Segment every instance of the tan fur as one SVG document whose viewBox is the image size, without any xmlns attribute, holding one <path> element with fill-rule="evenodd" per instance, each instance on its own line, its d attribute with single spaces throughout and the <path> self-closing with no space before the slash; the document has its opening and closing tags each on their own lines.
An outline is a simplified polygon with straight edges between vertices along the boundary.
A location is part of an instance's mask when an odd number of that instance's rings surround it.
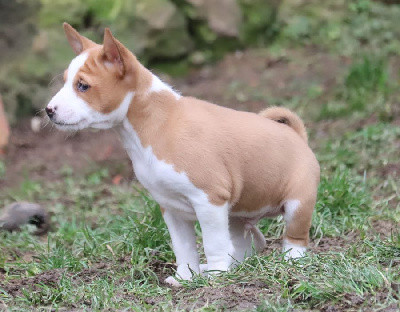
<svg viewBox="0 0 400 312">
<path fill-rule="evenodd" d="M 87 103 L 100 112 L 107 113 L 113 111 L 129 91 L 134 91 L 135 95 L 128 111 L 128 118 L 140 139 L 144 147 L 151 146 L 154 154 L 160 159 L 173 166 L 177 172 L 185 172 L 194 185 L 204 191 L 212 204 L 221 205 L 229 201 L 232 205 L 232 212 L 255 212 L 266 206 L 275 207 L 270 216 L 282 213 L 284 201 L 294 199 L 299 200 L 301 204 L 295 213 L 294 221 L 289 224 L 285 235 L 289 240 L 301 245 L 307 245 L 312 212 L 314 208 L 319 180 L 319 165 L 313 153 L 307 144 L 307 135 L 303 124 L 299 117 L 287 109 L 273 108 L 262 111 L 259 115 L 252 113 L 237 111 L 190 97 L 182 97 L 178 100 L 170 91 L 148 93 L 152 82 L 152 74 L 137 61 L 136 57 L 114 38 L 123 61 L 124 75 L 117 70 L 110 69 L 105 63 L 103 46 L 97 45 L 85 50 L 90 56 L 76 77 L 91 85 L 90 91 L 79 94 Z M 286 124 L 276 122 L 283 118 Z"/>
<path fill-rule="evenodd" d="M 258 210 L 265 206 L 278 206 L 287 198 L 300 198 L 307 185 L 302 184 L 302 180 L 315 180 L 308 188 L 315 191 L 318 182 L 319 168 L 312 152 L 300 137 L 286 126 L 250 113 L 239 112 L 185 96 L 177 101 L 171 93 L 164 91 L 159 93 L 135 97 L 128 117 L 145 147 L 151 146 L 156 156 L 170 164 L 179 172 L 185 171 L 195 186 L 204 190 L 213 204 L 221 205 L 227 201 L 234 203 L 232 211 L 251 211 Z M 302 186 L 300 190 L 295 190 L 294 185 Z M 253 161 L 257 159 L 266 159 L 261 162 Z M 151 103 L 151 115 L 149 110 L 148 103 Z M 311 179 L 307 175 L 315 177 Z"/>
<path fill-rule="evenodd" d="M 141 88 L 142 81 L 140 81 L 136 78 L 138 69 L 142 66 L 132 54 L 122 46 L 120 42 L 112 36 L 108 29 L 105 33 L 105 40 L 108 40 L 108 44 L 118 46 L 117 50 L 121 57 L 128 60 L 127 64 L 123 64 L 124 70 L 124 76 L 121 78 L 120 71 L 113 66 L 107 66 L 107 62 L 114 62 L 106 52 L 103 45 L 99 45 L 80 35 L 69 24 L 64 24 L 64 28 L 70 43 L 73 42 L 74 46 L 71 44 L 72 47 L 81 45 L 84 49 L 80 52 L 87 52 L 90 56 L 84 65 L 77 74 L 73 83 L 75 87 L 79 80 L 90 85 L 90 89 L 85 92 L 77 92 L 91 107 L 102 113 L 106 114 L 116 109 L 122 101 L 127 91 Z M 144 76 L 143 79 L 149 88 L 149 83 L 150 77 L 146 80 Z M 66 70 L 64 73 L 64 80 L 66 80 L 68 74 Z"/>
<path fill-rule="evenodd" d="M 258 113 L 260 116 L 276 121 L 280 123 L 285 124 L 292 128 L 308 143 L 308 138 L 307 134 L 306 129 L 302 120 L 298 117 L 299 116 L 288 109 L 283 107 L 270 107 Z"/>
<path fill-rule="evenodd" d="M 92 107 L 98 111 L 106 114 L 116 109 L 122 101 L 127 91 L 128 90 L 134 88 L 133 75 L 127 76 L 123 79 L 120 79 L 116 71 L 106 66 L 103 53 L 101 46 L 92 48 L 87 51 L 90 55 L 84 66 L 79 71 L 75 78 L 74 85 L 80 80 L 90 85 L 90 89 L 85 93 L 80 92 L 79 95 Z"/>
</svg>

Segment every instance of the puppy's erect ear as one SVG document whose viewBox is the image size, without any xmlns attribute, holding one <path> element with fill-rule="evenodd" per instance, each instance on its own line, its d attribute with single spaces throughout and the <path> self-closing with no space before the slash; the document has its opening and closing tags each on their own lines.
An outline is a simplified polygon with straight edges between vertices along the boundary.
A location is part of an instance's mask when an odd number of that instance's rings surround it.
<svg viewBox="0 0 400 312">
<path fill-rule="evenodd" d="M 125 67 L 123 57 L 124 46 L 116 39 L 113 36 L 109 28 L 106 28 L 104 34 L 103 49 L 105 61 L 111 63 L 117 70 L 120 76 L 123 76 L 125 73 Z"/>
<path fill-rule="evenodd" d="M 95 43 L 89 39 L 79 34 L 72 26 L 67 23 L 63 22 L 64 31 L 71 46 L 76 55 L 79 55 L 83 51 L 96 45 L 96 43 Z"/>
</svg>

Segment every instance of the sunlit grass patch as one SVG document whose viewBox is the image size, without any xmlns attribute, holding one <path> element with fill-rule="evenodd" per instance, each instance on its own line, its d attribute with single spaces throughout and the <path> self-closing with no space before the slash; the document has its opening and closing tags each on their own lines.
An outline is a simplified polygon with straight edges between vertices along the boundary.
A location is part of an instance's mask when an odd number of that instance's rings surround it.
<svg viewBox="0 0 400 312">
<path fill-rule="evenodd" d="M 121 190 L 107 187 L 92 176 L 90 184 L 87 177 L 75 181 L 67 180 L 67 186 L 63 188 L 41 185 L 29 188 L 33 199 L 38 198 L 54 201 L 54 193 L 69 200 L 54 207 L 58 214 L 52 217 L 56 225 L 46 241 L 31 236 L 27 230 L 17 233 L 3 233 L 3 240 L 0 244 L 2 250 L 11 245 L 17 250 L 16 259 L 2 258 L 1 263 L 7 284 L 19 279 L 37 279 L 37 283 L 23 289 L 17 297 L 0 288 L 1 298 L 6 304 L 21 308 L 46 306 L 59 307 L 77 307 L 98 310 L 128 308 L 140 310 L 154 308 L 147 303 L 157 298 L 163 308 L 167 310 L 185 308 L 192 292 L 200 288 L 216 289 L 230 287 L 239 292 L 244 291 L 247 284 L 258 289 L 260 305 L 257 310 L 286 311 L 296 308 L 317 309 L 325 304 L 345 301 L 348 293 L 361 298 L 370 298 L 375 292 L 384 291 L 389 281 L 399 274 L 399 235 L 395 233 L 388 240 L 368 236 L 368 217 L 373 214 L 371 198 L 361 176 L 357 175 L 350 169 L 340 167 L 323 171 L 319 193 L 319 199 L 313 219 L 312 237 L 318 239 L 324 236 L 340 236 L 354 230 L 361 230 L 360 239 L 350 243 L 340 252 L 321 253 L 317 247 L 304 258 L 293 262 L 285 260 L 280 248 L 270 254 L 253 256 L 233 270 L 211 279 L 196 275 L 192 281 L 183 282 L 184 288 L 175 294 L 159 280 L 163 274 L 173 274 L 173 269 L 155 269 L 154 263 L 169 264 L 174 262 L 169 235 L 158 206 L 147 194 L 125 186 Z M 262 220 L 261 227 L 267 237 L 279 237 L 284 229 L 283 220 Z M 200 306 L 200 310 L 220 311 L 223 306 L 211 301 L 207 306 Z M 106 187 L 114 199 L 106 199 L 98 196 Z M 52 272 L 58 273 L 53 283 L 41 278 Z M 20 254 L 27 251 L 35 253 L 31 259 L 24 260 Z M 95 212 L 98 216 L 94 224 L 88 223 L 87 218 L 92 218 Z M 387 303 L 392 304 L 394 300 L 389 290 Z M 44 195 L 39 191 L 45 187 L 49 192 Z M 89 198 L 92 206 L 87 208 L 85 203 Z M 107 177 L 99 173 L 100 180 Z"/>
<path fill-rule="evenodd" d="M 332 101 L 328 101 L 321 109 L 319 119 L 329 119 L 352 115 L 353 114 L 365 114 L 378 111 L 384 113 L 387 109 L 387 102 L 391 89 L 389 82 L 389 77 L 388 66 L 386 62 L 382 57 L 374 55 L 365 55 L 361 57 L 361 61 L 356 61 L 351 65 L 345 78 L 342 86 L 338 89 L 336 99 Z"/>
<path fill-rule="evenodd" d="M 318 152 L 318 157 L 322 167 L 329 171 L 339 168 L 347 168 L 354 169 L 362 176 L 365 170 L 367 177 L 371 173 L 375 173 L 383 166 L 392 163 L 397 163 L 400 156 L 400 151 L 397 145 L 400 141 L 400 127 L 387 123 L 377 123 L 355 131 L 351 131 L 338 138 L 333 138 L 329 140 L 321 146 Z"/>
<path fill-rule="evenodd" d="M 371 215 L 372 203 L 370 195 L 366 187 L 365 183 L 351 176 L 348 170 L 338 170 L 330 174 L 322 175 L 319 191 L 317 203 L 313 217 L 313 225 L 311 231 L 313 237 L 332 236 L 343 234 L 347 231 L 352 230 L 365 228 L 367 219 Z"/>
</svg>

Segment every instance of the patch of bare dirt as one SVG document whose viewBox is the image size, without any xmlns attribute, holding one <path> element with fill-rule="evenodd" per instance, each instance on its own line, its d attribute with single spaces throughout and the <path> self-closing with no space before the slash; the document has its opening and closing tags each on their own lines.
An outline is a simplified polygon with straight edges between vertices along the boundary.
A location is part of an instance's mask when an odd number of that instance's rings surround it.
<svg viewBox="0 0 400 312">
<path fill-rule="evenodd" d="M 331 237 L 324 237 L 320 240 L 318 240 L 311 242 L 310 246 L 310 250 L 311 250 L 316 253 L 321 253 L 331 251 L 343 251 L 347 248 L 346 247 L 352 244 L 354 244 L 355 241 L 359 240 L 358 234 L 354 232 L 350 232 L 345 235 L 341 236 Z"/>
<path fill-rule="evenodd" d="M 40 273 L 33 277 L 29 278 L 21 278 L 11 279 L 7 281 L 2 277 L 3 271 L 0 272 L 0 287 L 4 289 L 8 294 L 14 297 L 23 296 L 23 291 L 34 292 L 38 292 L 42 291 L 41 285 L 49 286 L 54 288 L 58 287 L 63 276 L 70 278 L 74 285 L 85 284 L 89 284 L 98 279 L 103 278 L 107 278 L 111 279 L 114 274 L 124 270 L 130 266 L 130 257 L 126 256 L 116 263 L 104 263 L 106 262 L 95 263 L 89 268 L 84 269 L 78 272 L 71 272 L 64 269 L 54 269 Z M 92 303 L 83 297 L 81 303 L 90 305 Z M 129 294 L 130 299 L 133 299 L 131 294 Z M 123 283 L 122 279 L 119 283 Z M 15 270 L 13 273 L 16 274 Z"/>
<path fill-rule="evenodd" d="M 221 309 L 226 311 L 249 310 L 254 310 L 262 301 L 266 295 L 273 293 L 264 283 L 256 282 L 257 283 L 239 284 L 234 284 L 226 286 L 222 288 L 215 288 L 207 287 L 199 288 L 193 291 L 184 292 L 180 292 L 179 297 L 179 301 L 174 303 L 180 309 L 191 310 L 206 307 L 211 304 L 216 305 Z"/>
<path fill-rule="evenodd" d="M 385 237 L 390 237 L 391 235 L 392 234 L 398 231 L 398 225 L 394 222 L 389 220 L 385 220 L 381 219 L 382 220 L 376 220 L 371 223 L 373 229 L 376 233 L 380 234 Z"/>
<path fill-rule="evenodd" d="M 319 240 L 314 240 L 310 242 L 309 250 L 315 253 L 322 253 L 330 251 L 342 251 L 346 249 L 348 245 L 354 244 L 355 241 L 359 239 L 358 234 L 354 232 L 350 232 L 345 235 L 341 236 L 331 237 L 324 237 Z M 281 252 L 282 246 L 282 239 L 266 238 L 266 246 L 262 253 L 263 255 L 267 255 L 274 251 L 278 251 Z"/>
<path fill-rule="evenodd" d="M 182 93 L 202 98 L 215 103 L 236 109 L 257 112 L 269 105 L 271 99 L 282 99 L 306 94 L 309 90 L 308 86 L 313 83 L 324 91 L 331 90 L 338 82 L 338 77 L 342 76 L 351 60 L 331 55 L 312 47 L 303 50 L 290 51 L 284 56 L 275 56 L 265 51 L 257 51 L 251 50 L 227 55 L 222 61 L 215 65 L 206 67 L 193 73 L 187 78 L 175 81 L 177 87 Z M 259 95 L 247 94 L 249 90 Z"/>
<path fill-rule="evenodd" d="M 133 175 L 132 167 L 128 156 L 119 141 L 117 133 L 112 130 L 102 131 L 86 130 L 78 132 L 73 135 L 53 129 L 49 125 L 38 133 L 34 133 L 30 128 L 29 124 L 29 120 L 24 120 L 16 127 L 12 129 L 12 133 L 6 157 L 6 175 L 4 179 L 0 179 L 0 188 L 15 186 L 26 178 L 37 181 L 54 181 L 62 178 L 62 170 L 66 168 L 71 168 L 79 172 L 84 172 L 94 165 L 110 168 L 110 173 L 123 175 L 123 179 L 132 179 Z"/>
<path fill-rule="evenodd" d="M 39 274 L 31 278 L 14 279 L 10 280 L 6 283 L 4 282 L 0 282 L 0 286 L 9 294 L 15 297 L 23 295 L 22 290 L 32 291 L 36 291 L 40 289 L 40 284 L 53 287 L 57 285 L 65 272 L 65 269 L 54 269 Z"/>
<path fill-rule="evenodd" d="M 391 163 L 384 165 L 379 171 L 380 175 L 384 178 L 391 176 L 394 178 L 396 178 L 400 177 L 400 163 Z"/>
<path fill-rule="evenodd" d="M 95 264 L 89 268 L 84 269 L 74 274 L 72 274 L 72 281 L 74 281 L 74 283 L 83 283 L 87 284 L 91 282 L 96 279 L 105 277 L 113 274 L 113 271 L 110 265 L 105 263 L 99 263 Z"/>
<path fill-rule="evenodd" d="M 387 288 L 379 290 L 375 295 L 369 295 L 362 297 L 356 294 L 348 293 L 338 299 L 334 306 L 330 303 L 325 304 L 320 307 L 320 311 L 325 312 L 331 312 L 354 311 L 363 311 L 368 312 L 377 311 L 376 308 L 370 308 L 373 306 L 372 302 L 385 302 L 391 292 L 391 290 Z M 399 311 L 400 307 L 398 304 L 394 303 L 389 305 L 378 310 L 378 311 L 391 312 L 395 312 Z"/>
</svg>

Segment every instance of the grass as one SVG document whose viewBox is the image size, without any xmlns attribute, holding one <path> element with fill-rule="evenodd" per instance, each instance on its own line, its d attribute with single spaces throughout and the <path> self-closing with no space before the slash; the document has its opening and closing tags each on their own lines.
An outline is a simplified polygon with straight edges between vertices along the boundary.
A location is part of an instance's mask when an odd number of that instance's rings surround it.
<svg viewBox="0 0 400 312">
<path fill-rule="evenodd" d="M 299 1 L 295 4 L 287 3 L 283 10 L 283 23 L 286 25 L 280 33 L 281 39 L 286 45 L 294 46 L 308 44 L 314 45 L 344 56 L 352 56 L 367 52 L 374 52 L 387 55 L 399 53 L 399 41 L 394 39 L 399 35 L 399 21 L 400 7 L 397 5 L 387 6 L 378 1 L 366 0 L 340 1 L 332 0 L 325 1 L 323 6 L 316 0 L 309 1 Z"/>
<path fill-rule="evenodd" d="M 106 169 L 97 170 L 79 179 L 72 170 L 66 170 L 64 181 L 48 184 L 26 180 L 19 188 L 1 192 L 0 201 L 4 203 L 22 199 L 42 202 L 52 206 L 54 230 L 44 239 L 32 236 L 29 227 L 18 233 L 1 233 L 0 247 L 1 252 L 0 263 L 4 279 L 0 286 L 0 302 L 11 310 L 22 310 L 30 307 L 58 309 L 64 307 L 98 310 L 130 308 L 137 311 L 148 310 L 177 310 L 194 308 L 206 311 L 215 311 L 230 308 L 224 292 L 239 294 L 249 288 L 259 311 L 290 311 L 294 309 L 323 309 L 329 306 L 392 307 L 397 304 L 398 290 L 391 284 L 399 282 L 400 270 L 400 233 L 396 232 L 383 236 L 370 230 L 373 218 L 400 219 L 400 205 L 389 211 L 388 204 L 378 208 L 384 197 L 374 198 L 373 188 L 379 181 L 369 181 L 358 171 L 363 168 L 362 155 L 373 155 L 377 162 L 371 162 L 371 170 L 379 169 L 383 158 L 391 159 L 398 151 L 389 149 L 380 154 L 381 148 L 388 140 L 395 140 L 399 135 L 398 129 L 387 124 L 375 124 L 362 130 L 349 132 L 342 140 L 341 146 L 336 146 L 335 140 L 328 140 L 319 153 L 323 172 L 319 192 L 319 199 L 314 216 L 311 234 L 314 242 L 328 241 L 332 238 L 338 238 L 332 249 L 318 252 L 318 247 L 301 260 L 286 262 L 279 249 L 248 258 L 242 265 L 211 280 L 198 275 L 177 292 L 163 285 L 162 279 L 173 273 L 174 256 L 171 249 L 169 235 L 156 202 L 134 185 L 112 186 L 107 184 L 109 177 Z M 260 226 L 270 240 L 281 236 L 284 222 L 278 220 L 263 220 Z M 353 154 L 354 162 L 346 162 L 349 156 L 342 156 L 341 149 Z M 216 299 L 210 295 L 219 289 L 223 295 Z M 16 281 L 20 284 L 17 288 L 10 287 Z M 206 303 L 207 295 L 215 299 Z"/>
<path fill-rule="evenodd" d="M 250 257 L 241 265 L 212 279 L 196 276 L 179 290 L 172 289 L 163 284 L 163 279 L 174 272 L 174 255 L 171 248 L 169 235 L 157 204 L 136 183 L 113 185 L 107 168 L 94 168 L 89 174 L 83 175 L 68 167 L 61 168 L 62 180 L 52 183 L 31 180 L 27 171 L 25 181 L 12 189 L 0 190 L 0 207 L 16 200 L 26 200 L 42 203 L 51 210 L 53 228 L 47 237 L 33 237 L 31 227 L 27 226 L 20 232 L 0 234 L 0 308 L 12 311 L 74 309 L 89 310 L 178 311 L 185 310 L 206 311 L 235 310 L 278 311 L 309 310 L 340 311 L 353 310 L 378 311 L 399 309 L 400 259 L 400 190 L 399 173 L 389 168 L 399 168 L 400 150 L 400 127 L 390 122 L 398 116 L 397 72 L 393 72 L 391 58 L 398 60 L 397 37 L 400 6 L 387 6 L 375 1 L 358 0 L 354 1 L 328 1 L 322 5 L 314 1 L 300 1 L 285 9 L 286 19 L 278 39 L 269 50 L 287 58 L 290 51 L 312 44 L 331 57 L 352 59 L 338 74 L 335 84 L 328 88 L 316 79 L 297 81 L 286 87 L 301 90 L 293 96 L 270 98 L 260 86 L 248 86 L 245 82 L 233 81 L 226 87 L 225 99 L 239 102 L 258 101 L 294 108 L 307 119 L 311 133 L 310 139 L 321 165 L 321 183 L 311 231 L 312 249 L 303 259 L 286 262 L 280 250 L 280 238 L 285 227 L 282 218 L 260 220 L 260 227 L 267 238 L 268 246 L 263 253 Z M 0 159 L 0 180 L 6 174 L 6 165 Z"/>
<path fill-rule="evenodd" d="M 356 112 L 365 114 L 375 110 L 384 111 L 390 90 L 388 66 L 384 60 L 377 56 L 368 55 L 363 57 L 362 60 L 351 65 L 345 78 L 342 86 L 337 91 L 337 95 L 335 100 L 322 108 L 319 117 L 321 119 L 336 118 L 349 115 Z"/>
</svg>

